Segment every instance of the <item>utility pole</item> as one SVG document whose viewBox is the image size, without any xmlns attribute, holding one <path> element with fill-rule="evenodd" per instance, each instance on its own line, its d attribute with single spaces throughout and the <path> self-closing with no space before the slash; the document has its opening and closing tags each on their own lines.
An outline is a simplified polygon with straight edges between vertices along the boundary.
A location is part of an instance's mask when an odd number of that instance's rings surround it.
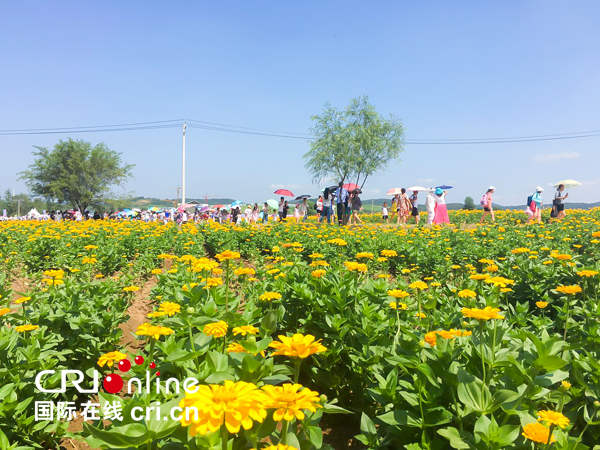
<svg viewBox="0 0 600 450">
<path fill-rule="evenodd" d="M 186 169 L 185 165 L 186 163 L 185 145 L 186 131 L 186 122 L 185 119 L 183 125 L 182 129 L 183 133 L 182 144 L 182 192 L 181 203 L 184 204 L 186 199 L 186 179 L 185 181 Z"/>
<path fill-rule="evenodd" d="M 17 216 L 19 217 L 21 216 L 20 211 L 20 205 L 21 201 L 22 200 L 18 199 L 18 209 Z"/>
</svg>

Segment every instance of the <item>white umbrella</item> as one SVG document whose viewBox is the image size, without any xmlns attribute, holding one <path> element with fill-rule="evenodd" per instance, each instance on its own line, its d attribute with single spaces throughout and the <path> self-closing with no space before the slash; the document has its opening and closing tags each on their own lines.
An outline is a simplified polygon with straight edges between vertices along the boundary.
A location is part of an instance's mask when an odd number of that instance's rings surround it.
<svg viewBox="0 0 600 450">
<path fill-rule="evenodd" d="M 563 180 L 558 182 L 553 186 L 555 187 L 559 187 L 557 186 L 564 185 L 566 189 L 567 188 L 578 187 L 582 185 L 583 184 L 579 182 L 574 180 Z"/>
<path fill-rule="evenodd" d="M 395 195 L 400 194 L 402 193 L 401 188 L 391 188 L 387 193 L 386 195 Z"/>
<path fill-rule="evenodd" d="M 420 186 L 414 186 L 407 188 L 407 191 L 427 191 L 427 188 Z"/>
</svg>

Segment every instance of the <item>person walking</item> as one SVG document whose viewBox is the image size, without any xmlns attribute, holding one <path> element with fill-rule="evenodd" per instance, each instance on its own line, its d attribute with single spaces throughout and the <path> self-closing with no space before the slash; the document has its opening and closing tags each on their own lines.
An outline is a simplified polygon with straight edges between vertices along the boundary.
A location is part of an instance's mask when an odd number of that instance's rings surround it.
<svg viewBox="0 0 600 450">
<path fill-rule="evenodd" d="M 353 224 L 363 223 L 359 216 L 359 213 L 362 209 L 362 202 L 359 196 L 358 191 L 355 191 L 351 196 L 351 215 L 349 219 L 349 224 Z"/>
<path fill-rule="evenodd" d="M 401 192 L 398 201 L 398 214 L 397 223 L 405 225 L 408 217 L 412 210 L 412 205 L 406 194 L 406 189 L 402 187 Z"/>
<path fill-rule="evenodd" d="M 434 224 L 450 224 L 447 208 L 445 198 L 448 192 L 440 188 L 436 188 L 434 195 L 435 203 L 436 201 Z"/>
<path fill-rule="evenodd" d="M 527 223 L 528 225 L 534 221 L 541 221 L 541 216 L 543 200 L 541 193 L 545 190 L 538 186 L 536 189 L 535 193 L 531 195 L 528 199 L 528 205 L 526 211 L 529 217 Z"/>
<path fill-rule="evenodd" d="M 284 216 L 283 216 L 285 201 L 283 195 L 280 199 L 278 207 L 279 222 L 284 220 Z"/>
<path fill-rule="evenodd" d="M 285 222 L 286 221 L 289 209 L 288 201 L 284 201 L 282 216 L 282 220 Z"/>
<path fill-rule="evenodd" d="M 323 196 L 321 195 L 319 195 L 318 199 L 315 205 L 315 208 L 317 212 L 317 222 L 320 223 L 321 221 L 322 215 L 321 215 L 323 207 Z"/>
<path fill-rule="evenodd" d="M 484 207 L 484 212 L 480 220 L 480 225 L 489 214 L 491 217 L 491 221 L 495 223 L 495 217 L 494 212 L 492 206 L 492 195 L 495 191 L 495 186 L 490 186 L 480 201 L 480 204 Z"/>
<path fill-rule="evenodd" d="M 559 220 L 563 219 L 566 215 L 564 209 L 564 205 L 563 200 L 567 199 L 569 194 L 567 193 L 563 195 L 563 192 L 565 188 L 564 184 L 560 184 L 557 189 L 554 196 L 553 203 L 553 217 Z"/>
<path fill-rule="evenodd" d="M 346 220 L 345 214 L 346 208 L 348 204 L 348 192 L 343 186 L 343 182 L 340 181 L 338 184 L 338 187 L 336 195 L 336 208 L 338 223 L 338 225 L 343 225 Z"/>
<path fill-rule="evenodd" d="M 251 221 L 254 225 L 255 224 L 258 222 L 259 218 L 259 208 L 257 203 L 255 203 L 252 210 Z"/>
<path fill-rule="evenodd" d="M 302 202 L 299 207 L 301 217 L 303 222 L 307 222 L 306 221 L 308 217 L 308 211 L 309 207 L 308 200 L 305 196 L 305 198 L 303 198 Z"/>
<path fill-rule="evenodd" d="M 412 207 L 411 216 L 415 218 L 415 224 L 418 225 L 420 221 L 420 215 L 418 207 L 418 191 L 413 191 L 413 193 L 410 197 L 409 199 L 411 203 Z"/>
<path fill-rule="evenodd" d="M 427 224 L 429 225 L 433 224 L 435 217 L 435 208 L 436 204 L 434 196 L 434 191 L 431 187 L 427 191 L 427 195 L 425 205 L 427 213 Z"/>
<path fill-rule="evenodd" d="M 296 204 L 294 210 L 293 215 L 295 223 L 299 223 L 301 214 L 300 211 L 300 204 Z"/>
<path fill-rule="evenodd" d="M 384 202 L 382 208 L 382 219 L 381 223 L 383 223 L 384 220 L 386 224 L 389 224 L 389 214 L 387 202 Z"/>
<path fill-rule="evenodd" d="M 329 225 L 330 221 L 330 211 L 331 195 L 329 189 L 330 188 L 325 188 L 322 199 L 322 203 L 321 216 L 319 222 L 323 222 L 326 219 Z"/>
<path fill-rule="evenodd" d="M 262 223 L 264 224 L 268 223 L 269 207 L 267 202 L 264 202 L 264 204 L 262 208 Z"/>
</svg>

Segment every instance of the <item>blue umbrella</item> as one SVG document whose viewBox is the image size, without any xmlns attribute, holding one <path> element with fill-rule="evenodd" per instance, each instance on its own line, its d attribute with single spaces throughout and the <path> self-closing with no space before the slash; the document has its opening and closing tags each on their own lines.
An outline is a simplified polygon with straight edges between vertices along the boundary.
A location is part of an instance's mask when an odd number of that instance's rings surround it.
<svg viewBox="0 0 600 450">
<path fill-rule="evenodd" d="M 452 189 L 453 187 L 454 186 L 442 185 L 440 186 L 436 186 L 436 190 L 437 188 L 444 189 Z"/>
<path fill-rule="evenodd" d="M 232 203 L 231 203 L 230 207 L 234 207 L 242 204 L 245 202 L 237 200 Z"/>
</svg>

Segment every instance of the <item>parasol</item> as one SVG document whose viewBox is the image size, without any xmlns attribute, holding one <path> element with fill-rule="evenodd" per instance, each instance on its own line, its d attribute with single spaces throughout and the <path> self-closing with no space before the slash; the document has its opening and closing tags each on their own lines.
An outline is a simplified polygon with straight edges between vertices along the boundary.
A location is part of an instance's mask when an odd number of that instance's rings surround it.
<svg viewBox="0 0 600 450">
<path fill-rule="evenodd" d="M 274 193 L 278 195 L 293 197 L 294 197 L 294 195 L 290 190 L 284 189 L 279 189 L 274 192 Z"/>
<path fill-rule="evenodd" d="M 563 185 L 567 188 L 578 187 L 582 185 L 583 184 L 579 182 L 574 180 L 563 180 L 558 182 L 553 186 L 557 188 L 558 188 L 558 186 L 562 184 Z"/>
<path fill-rule="evenodd" d="M 401 188 L 391 188 L 387 193 L 388 196 L 401 194 Z"/>
<path fill-rule="evenodd" d="M 407 188 L 407 191 L 427 191 L 427 188 L 420 186 L 414 186 Z"/>
<path fill-rule="evenodd" d="M 304 194 L 306 195 L 301 195 L 295 198 L 295 200 L 302 200 L 306 198 L 307 199 L 311 197 L 312 196 L 308 195 Z"/>
<path fill-rule="evenodd" d="M 280 206 L 279 205 L 277 201 L 273 199 L 270 199 L 266 201 L 267 205 L 271 208 L 276 209 Z"/>
<path fill-rule="evenodd" d="M 447 189 L 451 189 L 454 187 L 452 186 L 445 185 L 442 185 L 434 187 L 437 189 L 438 188 L 446 190 Z"/>
</svg>

